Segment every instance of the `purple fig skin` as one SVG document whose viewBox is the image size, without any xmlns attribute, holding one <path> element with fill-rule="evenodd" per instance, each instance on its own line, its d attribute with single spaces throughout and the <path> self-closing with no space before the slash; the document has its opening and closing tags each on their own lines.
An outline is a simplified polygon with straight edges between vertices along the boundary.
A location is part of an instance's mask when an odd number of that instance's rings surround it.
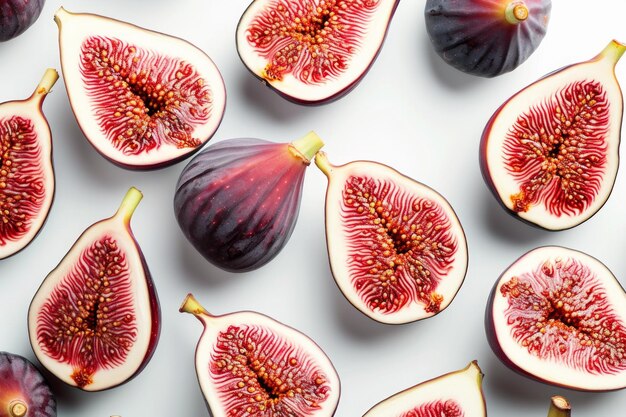
<svg viewBox="0 0 626 417">
<path fill-rule="evenodd" d="M 38 19 L 46 0 L 0 0 L 0 42 L 7 41 L 20 35 L 34 23 Z"/>
</svg>

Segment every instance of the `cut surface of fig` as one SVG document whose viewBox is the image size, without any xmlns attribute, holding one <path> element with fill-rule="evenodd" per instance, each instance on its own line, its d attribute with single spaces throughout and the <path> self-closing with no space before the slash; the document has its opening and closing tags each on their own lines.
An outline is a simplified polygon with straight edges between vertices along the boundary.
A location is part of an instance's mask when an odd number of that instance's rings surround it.
<svg viewBox="0 0 626 417">
<path fill-rule="evenodd" d="M 522 256 L 504 272 L 494 286 L 487 309 L 485 322 L 490 345 L 499 358 L 513 370 L 551 384 L 580 390 L 599 391 L 626 388 L 626 294 L 613 274 L 600 261 L 581 252 L 561 247 L 548 246 L 535 249 Z"/>
<path fill-rule="evenodd" d="M 326 197 L 326 237 L 331 270 L 337 284 L 349 302 L 366 315 L 377 321 L 393 324 L 405 323 L 431 317 L 446 308 L 455 296 L 464 281 L 468 262 L 466 239 L 461 224 L 449 203 L 434 190 L 384 165 L 370 161 L 358 161 L 339 166 L 331 165 L 323 152 L 319 152 L 314 161 L 329 179 Z"/>
<path fill-rule="evenodd" d="M 194 314 L 205 327 L 196 349 L 196 369 L 198 380 L 212 417 L 242 416 L 257 417 L 284 416 L 318 417 L 334 415 L 340 397 L 340 382 L 333 365 L 317 344 L 300 332 L 259 313 L 251 312 L 240 312 L 219 316 L 211 316 L 189 293 L 179 311 Z"/>
<path fill-rule="evenodd" d="M 321 104 L 338 98 L 350 91 L 365 75 L 380 51 L 398 0 L 329 0 L 325 1 L 311 0 L 254 0 L 244 13 L 237 27 L 237 50 L 242 61 L 252 73 L 285 98 L 301 104 Z"/>
<path fill-rule="evenodd" d="M 46 380 L 36 367 L 27 359 L 19 355 L 6 352 L 0 352 L 0 417 L 56 417 L 56 400 Z"/>
<path fill-rule="evenodd" d="M 614 185 L 619 163 L 618 153 L 623 113 L 622 94 L 614 72 L 614 67 L 626 49 L 626 45 L 613 41 L 596 57 L 588 61 L 573 65 L 552 73 L 523 89 L 504 103 L 491 118 L 482 134 L 480 158 L 483 177 L 497 199 L 507 211 L 522 220 L 548 230 L 562 230 L 576 226 L 593 216 L 606 202 Z"/>
<path fill-rule="evenodd" d="M 38 234 L 45 222 L 53 202 L 55 183 L 52 155 L 51 131 L 42 110 L 43 101 L 59 77 L 55 69 L 48 69 L 32 95 L 27 100 L 5 102 L 0 105 L 0 259 L 13 255 L 28 245 Z"/>
<path fill-rule="evenodd" d="M 37 357 L 45 368 L 64 382 L 87 391 L 99 391 L 122 384 L 139 373 L 151 358 L 158 340 L 160 329 L 160 313 L 156 291 L 142 253 L 130 229 L 131 217 L 143 195 L 136 189 L 131 187 L 114 216 L 96 223 L 85 230 L 56 268 L 48 274 L 31 302 L 28 318 L 31 345 Z"/>
<path fill-rule="evenodd" d="M 195 248 L 210 262 L 223 269 L 236 272 L 248 271 L 261 267 L 277 255 L 289 239 L 295 226 L 298 215 L 305 172 L 310 160 L 324 144 L 313 131 L 301 138 L 289 143 L 277 143 L 259 139 L 230 139 L 210 146 L 192 159 L 182 172 L 179 178 L 174 199 L 175 214 L 182 231 Z"/>
<path fill-rule="evenodd" d="M 181 160 L 197 150 L 212 137 L 221 122 L 225 107 L 226 94 L 221 74 L 209 57 L 197 48 L 184 40 L 105 17 L 91 14 L 69 13 L 62 8 L 54 15 L 59 28 L 59 42 L 63 74 L 72 109 L 85 136 L 98 152 L 113 162 L 126 168 L 141 169 L 159 168 Z"/>
<path fill-rule="evenodd" d="M 0 42 L 7 41 L 18 36 L 28 29 L 39 17 L 44 6 L 46 0 L 0 0 Z"/>
<path fill-rule="evenodd" d="M 396 394 L 380 402 L 365 413 L 364 417 L 482 417 L 486 417 L 486 408 L 482 388 L 483 373 L 475 360 L 464 369 L 449 373 L 421 383 Z"/>
</svg>

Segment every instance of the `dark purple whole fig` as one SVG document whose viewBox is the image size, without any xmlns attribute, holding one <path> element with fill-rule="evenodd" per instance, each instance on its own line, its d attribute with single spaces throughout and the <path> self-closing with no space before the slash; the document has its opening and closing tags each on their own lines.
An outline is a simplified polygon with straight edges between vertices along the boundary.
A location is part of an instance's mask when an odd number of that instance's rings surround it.
<svg viewBox="0 0 626 417">
<path fill-rule="evenodd" d="M 0 42 L 12 39 L 23 33 L 27 29 L 37 20 L 45 4 L 45 0 L 0 0 Z"/>
<path fill-rule="evenodd" d="M 324 143 L 315 133 L 311 132 L 305 136 L 290 143 L 276 143 L 258 139 L 231 139 L 210 146 L 192 159 L 182 172 L 179 178 L 174 199 L 175 215 L 184 234 L 199 252 L 208 260 L 222 269 L 238 272 L 256 269 L 273 259 L 285 245 L 294 229 L 298 214 L 305 171 L 311 160 Z"/>
<path fill-rule="evenodd" d="M 513 70 L 523 63 L 538 47 L 546 32 L 551 9 L 551 0 L 427 0 L 425 9 L 426 27 L 435 51 L 447 63 L 463 72 L 485 77 L 494 77 Z"/>
<path fill-rule="evenodd" d="M 480 162 L 483 178 L 498 201 L 510 214 L 523 221 L 548 230 L 561 230 L 574 227 L 590 218 L 602 207 L 611 194 L 619 166 L 619 149 L 623 111 L 623 98 L 615 73 L 615 65 L 626 50 L 626 45 L 612 40 L 603 51 L 591 60 L 572 65 L 551 73 L 521 90 L 500 106 L 488 122 L 482 134 L 480 149 Z"/>
<path fill-rule="evenodd" d="M 399 0 L 254 0 L 242 16 L 237 28 L 237 50 L 242 61 L 253 74 L 283 97 L 300 104 L 323 104 L 339 98 L 354 88 L 367 72 L 380 51 L 389 25 Z"/>
<path fill-rule="evenodd" d="M 233 313 L 220 316 L 211 316 L 190 293 L 183 302 L 180 311 L 192 314 L 203 324 L 204 330 L 197 346 L 195 361 L 198 380 L 212 417 L 228 417 L 235 416 L 258 417 L 288 416 L 299 417 L 330 417 L 334 415 L 340 396 L 340 381 L 332 363 L 318 345 L 304 334 L 273 319 L 261 314 L 249 311 Z"/>
<path fill-rule="evenodd" d="M 626 293 L 610 270 L 596 259 L 581 252 L 561 247 L 545 246 L 528 252 L 512 264 L 499 278 L 493 288 L 486 311 L 485 322 L 488 340 L 495 354 L 510 368 L 522 374 L 553 385 L 588 391 L 606 391 L 626 388 Z"/>
<path fill-rule="evenodd" d="M 44 377 L 32 363 L 22 356 L 5 352 L 0 352 L 0 417 L 56 417 L 56 402 L 52 392 Z"/>
<path fill-rule="evenodd" d="M 63 75 L 71 106 L 79 125 L 85 136 L 98 152 L 115 164 L 130 169 L 150 169 L 163 167 L 184 159 L 200 149 L 214 134 L 222 119 L 226 101 L 224 82 L 218 69 L 209 57 L 193 45 L 181 39 L 152 31 L 124 22 L 92 14 L 70 13 L 62 8 L 54 15 L 59 29 L 59 43 Z"/>
<path fill-rule="evenodd" d="M 64 382 L 86 391 L 100 391 L 122 384 L 134 377 L 147 365 L 156 347 L 160 331 L 160 311 L 156 291 L 142 253 L 130 229 L 131 216 L 142 198 L 142 192 L 131 186 L 115 215 L 94 224 L 85 230 L 56 268 L 48 274 L 31 302 L 28 315 L 30 342 L 37 357 L 45 368 Z"/>
<path fill-rule="evenodd" d="M 52 157 L 52 145 L 50 128 L 42 110 L 43 101 L 59 77 L 55 69 L 48 69 L 32 95 L 27 100 L 13 101 L 0 104 L 0 259 L 11 256 L 26 247 L 37 235 L 45 223 L 53 201 L 55 189 L 55 181 Z"/>
</svg>

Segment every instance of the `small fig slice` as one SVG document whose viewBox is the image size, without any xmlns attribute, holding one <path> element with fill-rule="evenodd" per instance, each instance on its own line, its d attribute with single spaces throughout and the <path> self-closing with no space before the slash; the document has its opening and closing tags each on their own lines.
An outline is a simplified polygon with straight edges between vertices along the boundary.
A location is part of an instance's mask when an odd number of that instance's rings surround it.
<svg viewBox="0 0 626 417">
<path fill-rule="evenodd" d="M 55 181 L 52 157 L 52 145 L 50 128 L 42 110 L 43 101 L 59 77 L 55 69 L 47 69 L 41 81 L 31 96 L 25 100 L 0 103 L 0 259 L 13 255 L 27 246 L 38 234 L 46 220 L 54 198 Z"/>
<path fill-rule="evenodd" d="M 192 159 L 182 172 L 179 178 L 174 199 L 175 215 L 184 234 L 198 251 L 209 261 L 220 268 L 235 272 L 247 271 L 259 268 L 275 257 L 288 241 L 296 224 L 300 203 L 305 172 L 310 160 L 323 145 L 322 141 L 313 131 L 303 137 L 290 143 L 276 143 L 258 139 L 230 139 L 210 146 Z"/>
<path fill-rule="evenodd" d="M 551 0 L 427 0 L 425 10 L 426 28 L 435 51 L 446 63 L 463 72 L 484 77 L 494 77 L 512 71 L 524 62 L 536 50 L 546 34 L 551 8 Z"/>
<path fill-rule="evenodd" d="M 449 305 L 464 281 L 468 263 L 466 239 L 459 220 L 448 202 L 434 190 L 380 163 L 369 161 L 358 161 L 339 166 L 330 164 L 324 152 L 319 152 L 314 161 L 329 179 L 326 197 L 326 238 L 331 270 L 337 285 L 351 304 L 371 318 L 382 323 L 399 324 L 424 319 L 439 313 Z"/>
<path fill-rule="evenodd" d="M 489 342 L 494 352 L 510 368 L 522 374 L 553 385 L 588 391 L 602 391 L 626 388 L 626 293 L 609 269 L 596 259 L 584 253 L 562 247 L 546 246 L 528 252 L 512 264 L 500 277 L 493 288 L 486 311 L 485 322 Z"/>
<path fill-rule="evenodd" d="M 225 107 L 226 95 L 223 80 L 218 69 L 208 56 L 191 44 L 181 39 L 155 32 L 124 22 L 93 14 L 70 13 L 61 7 L 54 16 L 59 29 L 59 43 L 63 74 L 72 109 L 85 136 L 98 152 L 117 165 L 132 169 L 151 169 L 167 166 L 191 155 L 212 137 L 221 122 Z"/>
<path fill-rule="evenodd" d="M 285 416 L 304 417 L 328 417 L 334 415 L 340 396 L 340 381 L 332 363 L 316 343 L 298 331 L 264 315 L 248 311 L 212 317 L 190 293 L 183 302 L 180 311 L 192 314 L 198 318 L 205 327 L 197 346 L 195 362 L 198 380 L 212 417 L 242 416 L 253 417 Z"/>
<path fill-rule="evenodd" d="M 0 417 L 56 417 L 56 400 L 46 380 L 36 367 L 28 360 L 22 356 L 6 352 L 0 352 Z"/>
<path fill-rule="evenodd" d="M 7 41 L 18 36 L 28 29 L 39 17 L 46 0 L 0 0 L 0 42 Z"/>
<path fill-rule="evenodd" d="M 115 215 L 92 225 L 85 230 L 56 268 L 48 274 L 31 302 L 28 315 L 29 334 L 31 345 L 38 359 L 46 369 L 64 382 L 86 391 L 98 391 L 111 388 L 124 383 L 139 373 L 146 365 L 154 352 L 160 332 L 160 311 L 156 291 L 142 253 L 130 229 L 131 216 L 142 198 L 142 193 L 133 187 L 127 193 Z"/>
<path fill-rule="evenodd" d="M 255 75 L 284 98 L 300 104 L 324 104 L 339 98 L 354 88 L 367 72 L 380 51 L 389 25 L 399 0 L 294 0 L 254 0 L 244 13 L 238 25 L 236 36 L 238 53 L 245 66 Z"/>
<path fill-rule="evenodd" d="M 482 417 L 486 417 L 486 408 L 482 388 L 483 373 L 475 360 L 464 369 L 449 373 L 421 383 L 396 394 L 380 402 L 369 410 L 363 417 Z"/>
<path fill-rule="evenodd" d="M 496 198 L 509 213 L 526 222 L 548 230 L 561 230 L 574 227 L 593 216 L 606 202 L 614 185 L 619 163 L 618 151 L 623 112 L 622 94 L 614 72 L 615 65 L 626 49 L 626 45 L 612 41 L 599 55 L 588 61 L 573 65 L 552 73 L 521 90 L 502 105 L 489 120 L 481 139 L 480 160 L 483 177 Z"/>
</svg>

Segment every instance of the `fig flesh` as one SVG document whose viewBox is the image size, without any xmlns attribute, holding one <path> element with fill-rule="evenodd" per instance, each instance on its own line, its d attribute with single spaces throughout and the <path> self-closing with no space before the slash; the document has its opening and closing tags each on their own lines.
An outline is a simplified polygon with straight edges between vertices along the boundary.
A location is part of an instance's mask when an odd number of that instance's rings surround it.
<svg viewBox="0 0 626 417">
<path fill-rule="evenodd" d="M 28 29 L 38 18 L 45 4 L 45 0 L 0 0 L 0 42 L 12 39 L 18 36 Z"/>
<path fill-rule="evenodd" d="M 62 8 L 54 15 L 59 29 L 59 42 L 63 74 L 72 109 L 83 133 L 98 152 L 117 165 L 132 169 L 149 169 L 167 166 L 191 155 L 212 137 L 221 122 L 225 107 L 226 93 L 220 72 L 208 56 L 191 44 L 181 39 L 155 32 L 124 22 L 92 14 L 71 13 Z"/>
<path fill-rule="evenodd" d="M 381 48 L 389 25 L 399 0 L 295 0 L 254 0 L 244 13 L 238 25 L 236 37 L 239 56 L 249 71 L 283 97 L 299 104 L 323 104 L 339 98 L 355 87 L 371 67 Z"/>
<path fill-rule="evenodd" d="M 183 302 L 180 311 L 192 314 L 200 320 L 205 328 L 197 345 L 195 362 L 198 380 L 212 417 L 242 416 L 255 417 L 285 416 L 312 417 L 329 417 L 334 415 L 340 396 L 340 381 L 332 363 L 317 344 L 302 333 L 259 313 L 247 311 L 212 317 L 190 293 Z"/>
<path fill-rule="evenodd" d="M 546 76 L 518 92 L 502 105 L 491 118 L 484 130 L 481 141 L 480 160 L 483 177 L 496 198 L 509 213 L 530 224 L 549 230 L 561 230 L 574 227 L 593 216 L 608 199 L 614 184 L 619 164 L 618 153 L 623 113 L 622 94 L 613 69 L 626 49 L 626 45 L 612 41 L 601 53 L 591 60 L 563 68 Z"/>
<path fill-rule="evenodd" d="M 459 220 L 448 202 L 434 190 L 384 165 L 370 161 L 358 161 L 339 166 L 330 164 L 324 152 L 319 152 L 314 161 L 329 179 L 326 197 L 326 238 L 331 270 L 337 285 L 351 304 L 371 318 L 382 323 L 399 324 L 424 319 L 439 313 L 449 305 L 464 281 L 468 263 L 466 239 Z"/>
<path fill-rule="evenodd" d="M 56 417 L 56 400 L 44 377 L 32 363 L 22 356 L 6 352 L 0 352 L 0 417 Z"/>
<path fill-rule="evenodd" d="M 52 158 L 52 145 L 50 128 L 42 110 L 43 101 L 59 77 L 55 69 L 48 69 L 32 95 L 26 100 L 7 102 L 0 104 L 0 260 L 12 255 L 23 249 L 35 238 L 45 223 L 54 198 L 55 182 Z"/>
<path fill-rule="evenodd" d="M 38 359 L 47 370 L 66 383 L 86 391 L 98 391 L 111 388 L 124 383 L 139 373 L 146 365 L 154 352 L 160 332 L 160 313 L 157 295 L 143 255 L 130 229 L 131 216 L 142 198 L 141 192 L 134 188 L 130 188 L 115 215 L 94 224 L 85 230 L 56 268 L 48 274 L 31 302 L 28 315 L 29 334 L 31 345 Z"/>
<path fill-rule="evenodd" d="M 493 288 L 486 311 L 485 323 L 489 342 L 494 352 L 508 367 L 522 374 L 553 385 L 588 391 L 602 391 L 626 388 L 626 294 L 615 277 L 601 262 L 584 253 L 561 247 L 547 246 L 532 250 L 513 263 L 500 277 Z"/>
<path fill-rule="evenodd" d="M 427 0 L 425 10 L 426 26 L 429 37 L 437 54 L 448 64 L 463 72 L 484 77 L 494 77 L 512 71 L 524 62 L 536 50 L 546 34 L 551 8 L 551 0 Z"/>
<path fill-rule="evenodd" d="M 475 360 L 464 369 L 449 373 L 421 383 L 394 395 L 382 401 L 370 409 L 363 417 L 436 417 L 486 417 L 486 408 L 482 388 L 483 373 Z"/>
<path fill-rule="evenodd" d="M 182 231 L 195 248 L 209 261 L 220 268 L 235 272 L 247 271 L 259 268 L 275 257 L 289 240 L 296 223 L 306 169 L 315 153 L 323 146 L 323 142 L 313 131 L 303 137 L 290 143 L 276 143 L 258 139 L 230 139 L 210 146 L 194 157 L 181 173 L 176 189 L 174 200 L 175 214 Z"/>
</svg>

